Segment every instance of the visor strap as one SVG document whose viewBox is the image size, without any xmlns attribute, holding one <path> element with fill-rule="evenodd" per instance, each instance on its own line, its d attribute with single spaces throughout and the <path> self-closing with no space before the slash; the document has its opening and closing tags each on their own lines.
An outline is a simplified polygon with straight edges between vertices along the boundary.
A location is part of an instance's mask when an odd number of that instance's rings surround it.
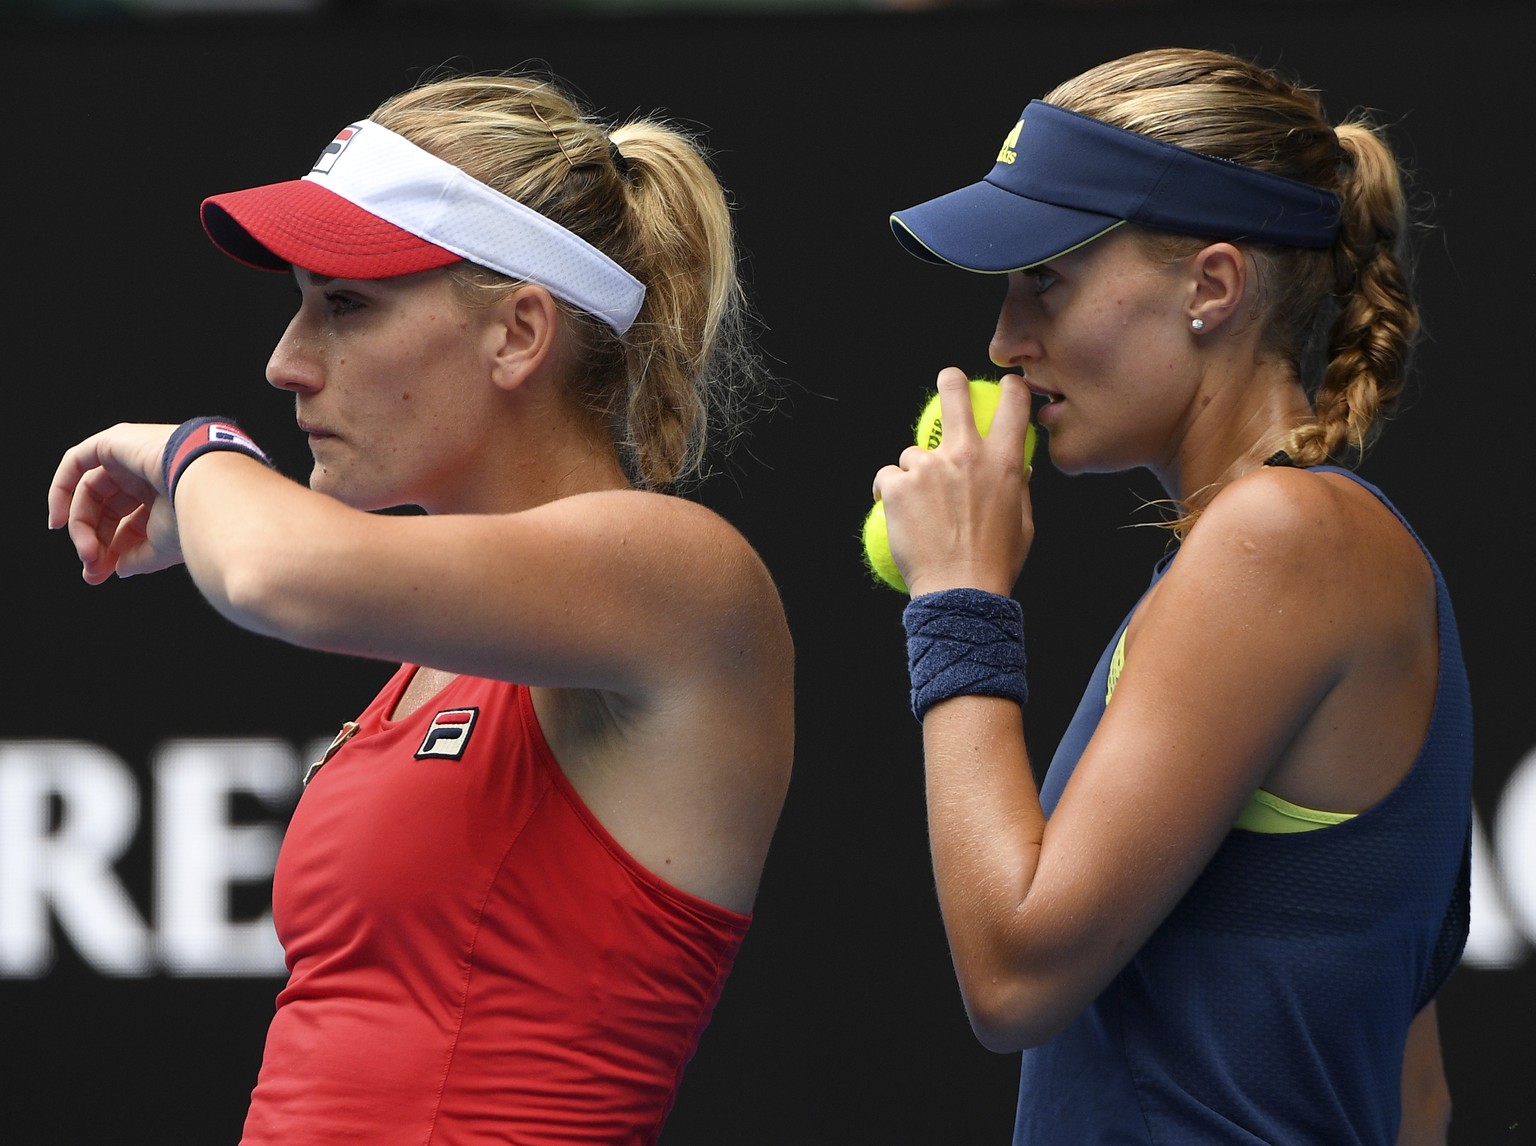
<svg viewBox="0 0 1536 1146">
<path fill-rule="evenodd" d="M 603 320 L 621 335 L 631 326 L 644 300 L 645 286 L 610 257 L 579 236 L 527 206 L 499 192 L 379 124 L 366 120 L 350 125 L 328 146 L 306 178 L 393 226 L 470 261 L 516 279 L 540 284 L 557 297 Z"/>
</svg>

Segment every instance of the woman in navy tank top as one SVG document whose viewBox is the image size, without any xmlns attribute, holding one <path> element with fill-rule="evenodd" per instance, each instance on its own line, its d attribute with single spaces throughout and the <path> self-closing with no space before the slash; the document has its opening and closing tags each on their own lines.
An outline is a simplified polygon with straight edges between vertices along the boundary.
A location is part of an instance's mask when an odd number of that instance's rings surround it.
<svg viewBox="0 0 1536 1146">
<path fill-rule="evenodd" d="M 1274 72 L 1222 53 L 1167 48 L 1098 65 L 1025 107 L 985 179 L 891 216 L 902 247 L 926 261 L 1007 277 L 990 356 L 1006 373 L 988 436 L 976 432 L 965 375 L 950 367 L 937 376 L 945 432 L 938 450 L 909 449 L 875 476 L 894 556 L 912 596 L 905 611 L 914 710 L 922 721 L 932 851 L 940 904 L 966 1006 L 978 1038 L 995 1051 L 1023 1051 L 1015 1143 L 1443 1143 L 1450 1114 L 1433 1004 L 1466 939 L 1471 750 L 1471 707 L 1449 597 L 1431 557 L 1380 492 L 1351 473 L 1399 397 L 1418 322 L 1405 249 L 1410 227 L 1402 178 L 1383 133 L 1361 118 L 1334 125 L 1313 92 Z M 1036 535 L 1023 444 L 1032 412 L 1057 470 L 1070 474 L 1148 469 L 1166 493 L 1173 547 L 1114 634 L 1038 790 L 1028 752 L 1023 607 L 1011 594 Z"/>
</svg>

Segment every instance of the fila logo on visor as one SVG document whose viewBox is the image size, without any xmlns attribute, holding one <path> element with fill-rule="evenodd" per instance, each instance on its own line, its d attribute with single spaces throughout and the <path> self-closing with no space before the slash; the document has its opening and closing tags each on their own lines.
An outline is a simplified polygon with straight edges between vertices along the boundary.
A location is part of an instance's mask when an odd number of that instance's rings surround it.
<svg viewBox="0 0 1536 1146">
<path fill-rule="evenodd" d="M 326 174 L 331 170 L 348 144 L 361 130 L 356 124 L 343 129 L 325 149 L 317 159 L 312 169 L 312 173 Z"/>
<path fill-rule="evenodd" d="M 478 708 L 442 710 L 435 715 L 420 747 L 415 754 L 416 759 L 433 758 L 461 759 L 466 747 L 478 714 Z"/>
</svg>

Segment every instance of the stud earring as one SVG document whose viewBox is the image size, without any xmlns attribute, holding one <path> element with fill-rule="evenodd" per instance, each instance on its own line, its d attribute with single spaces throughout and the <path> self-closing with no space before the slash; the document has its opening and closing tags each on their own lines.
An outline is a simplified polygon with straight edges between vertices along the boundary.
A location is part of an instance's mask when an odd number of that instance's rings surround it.
<svg viewBox="0 0 1536 1146">
<path fill-rule="evenodd" d="M 1196 333 L 1203 331 L 1205 324 L 1202 318 L 1193 318 L 1190 323 L 1190 329 Z"/>
</svg>

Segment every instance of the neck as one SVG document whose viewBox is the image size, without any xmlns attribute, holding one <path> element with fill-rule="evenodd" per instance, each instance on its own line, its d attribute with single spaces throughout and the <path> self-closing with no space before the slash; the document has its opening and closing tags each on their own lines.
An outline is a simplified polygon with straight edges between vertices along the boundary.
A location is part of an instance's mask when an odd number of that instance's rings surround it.
<svg viewBox="0 0 1536 1146">
<path fill-rule="evenodd" d="M 422 504 L 429 513 L 516 513 L 581 493 L 630 487 L 608 432 L 591 418 L 553 403 L 511 403 L 504 406 L 477 437 L 470 459 L 462 459 L 444 478 L 430 504 Z"/>
<path fill-rule="evenodd" d="M 1290 432 L 1313 418 L 1313 409 L 1291 365 L 1276 361 L 1258 363 L 1240 380 L 1228 379 L 1226 384 L 1216 389 L 1202 406 L 1171 467 L 1159 477 L 1170 496 L 1184 505 L 1200 498 L 1201 491 L 1219 487 L 1262 465 L 1279 449 Z"/>
</svg>

